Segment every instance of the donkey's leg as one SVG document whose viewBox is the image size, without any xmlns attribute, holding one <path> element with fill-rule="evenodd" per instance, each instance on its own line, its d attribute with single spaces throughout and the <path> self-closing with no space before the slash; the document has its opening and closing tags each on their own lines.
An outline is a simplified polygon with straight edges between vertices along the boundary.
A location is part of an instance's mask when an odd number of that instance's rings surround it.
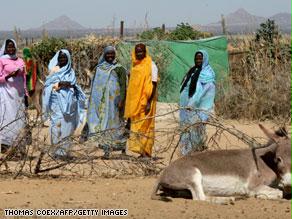
<svg viewBox="0 0 292 219">
<path fill-rule="evenodd" d="M 257 187 L 251 194 L 250 196 L 255 196 L 256 198 L 265 199 L 282 199 L 283 197 L 283 192 L 281 190 L 270 187 L 265 185 L 260 185 L 262 186 Z"/>
<path fill-rule="evenodd" d="M 195 170 L 191 180 L 191 182 L 188 187 L 192 195 L 193 200 L 205 200 L 206 198 L 203 188 L 202 181 L 202 175 L 199 169 L 195 168 Z"/>
</svg>

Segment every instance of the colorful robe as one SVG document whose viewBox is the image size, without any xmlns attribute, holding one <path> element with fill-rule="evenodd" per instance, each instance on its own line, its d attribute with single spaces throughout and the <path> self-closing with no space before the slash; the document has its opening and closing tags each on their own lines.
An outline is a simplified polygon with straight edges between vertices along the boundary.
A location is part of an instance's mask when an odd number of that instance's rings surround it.
<svg viewBox="0 0 292 219">
<path fill-rule="evenodd" d="M 94 136 L 97 132 L 104 131 L 100 139 L 96 134 L 97 140 L 99 143 L 99 147 L 103 148 L 106 153 L 108 153 L 113 150 L 121 150 L 125 149 L 126 140 L 125 139 L 123 130 L 124 124 L 123 118 L 121 114 L 121 110 L 118 106 L 120 102 L 124 97 L 120 96 L 126 92 L 121 89 L 125 89 L 125 85 L 126 71 L 121 65 L 115 63 L 111 64 L 107 63 L 103 58 L 101 58 L 97 66 L 95 75 L 92 84 L 90 97 L 87 116 L 87 121 L 89 129 L 89 136 Z M 123 76 L 124 80 L 120 82 L 121 76 Z"/>
<path fill-rule="evenodd" d="M 40 73 L 39 70 L 37 62 L 33 59 L 30 51 L 29 48 L 24 48 L 23 51 L 23 56 L 25 64 L 26 70 L 26 74 L 27 88 L 30 95 L 31 96 L 34 91 L 36 86 L 37 78 L 38 78 Z"/>
<path fill-rule="evenodd" d="M 154 143 L 154 137 L 155 119 L 154 119 L 156 108 L 156 97 L 152 100 L 150 111 L 146 116 L 145 113 L 145 109 L 148 101 L 152 93 L 153 86 L 152 83 L 152 62 L 151 57 L 147 54 L 143 60 L 137 60 L 134 51 L 132 53 L 132 66 L 130 74 L 130 78 L 127 93 L 125 109 L 125 113 L 124 117 L 131 120 L 131 130 L 130 137 L 128 140 L 128 149 L 134 152 L 141 154 L 146 154 L 149 156 L 151 156 Z"/>
</svg>

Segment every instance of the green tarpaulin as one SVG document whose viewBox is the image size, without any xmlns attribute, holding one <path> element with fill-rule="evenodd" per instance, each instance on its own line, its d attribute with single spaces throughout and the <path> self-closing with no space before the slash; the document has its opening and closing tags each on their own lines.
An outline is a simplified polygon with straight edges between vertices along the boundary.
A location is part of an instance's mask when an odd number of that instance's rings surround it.
<svg viewBox="0 0 292 219">
<path fill-rule="evenodd" d="M 148 46 L 151 56 L 156 63 L 159 69 L 159 75 L 160 79 L 159 88 L 159 101 L 164 102 L 178 102 L 180 85 L 182 79 L 190 67 L 194 65 L 194 52 L 202 48 L 208 52 L 210 64 L 215 71 L 217 80 L 219 80 L 228 74 L 229 69 L 227 47 L 227 38 L 222 36 L 199 40 L 189 41 L 151 41 L 143 42 Z M 135 44 L 139 41 L 128 41 L 118 44 L 118 57 L 122 64 L 126 65 L 129 69 L 130 65 L 130 54 Z"/>
</svg>

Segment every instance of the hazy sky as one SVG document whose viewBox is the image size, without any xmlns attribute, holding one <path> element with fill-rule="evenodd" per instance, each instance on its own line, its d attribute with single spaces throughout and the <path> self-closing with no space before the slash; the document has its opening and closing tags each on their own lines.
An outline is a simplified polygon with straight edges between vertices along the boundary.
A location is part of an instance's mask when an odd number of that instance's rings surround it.
<svg viewBox="0 0 292 219">
<path fill-rule="evenodd" d="M 163 22 L 168 26 L 174 26 L 178 23 L 183 22 L 188 22 L 191 24 L 205 24 L 215 22 L 219 20 L 221 14 L 229 14 L 240 8 L 244 8 L 251 14 L 268 17 L 280 12 L 287 12 L 291 13 L 291 0 L 142 0 L 49 0 L 14 0 L 16 1 L 1 0 L 1 15 L 0 30 L 11 30 L 16 26 L 23 29 L 38 27 L 47 22 L 52 20 L 61 15 L 66 15 L 86 27 L 97 28 L 106 27 L 112 24 L 115 16 L 116 28 L 120 20 L 124 20 L 126 27 L 136 27 L 144 25 L 145 14 L 148 12 L 148 22 L 150 27 L 160 26 Z"/>
</svg>

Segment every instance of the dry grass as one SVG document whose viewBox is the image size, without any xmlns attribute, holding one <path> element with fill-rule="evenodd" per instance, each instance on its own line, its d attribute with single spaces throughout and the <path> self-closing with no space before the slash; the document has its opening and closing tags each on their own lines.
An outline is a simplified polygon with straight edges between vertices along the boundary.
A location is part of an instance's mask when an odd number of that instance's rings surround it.
<svg viewBox="0 0 292 219">
<path fill-rule="evenodd" d="M 216 110 L 217 114 L 225 118 L 236 119 L 242 119 L 261 120 L 270 119 L 284 121 L 289 121 L 291 116 L 290 102 L 291 94 L 291 52 L 290 39 L 286 37 L 281 39 L 276 43 L 274 48 L 267 48 L 260 44 L 255 43 L 252 37 L 247 36 L 246 38 L 230 39 L 230 45 L 235 45 L 237 49 L 230 47 L 231 51 L 230 60 L 230 74 L 228 78 L 217 85 L 219 91 L 216 103 Z"/>
</svg>

